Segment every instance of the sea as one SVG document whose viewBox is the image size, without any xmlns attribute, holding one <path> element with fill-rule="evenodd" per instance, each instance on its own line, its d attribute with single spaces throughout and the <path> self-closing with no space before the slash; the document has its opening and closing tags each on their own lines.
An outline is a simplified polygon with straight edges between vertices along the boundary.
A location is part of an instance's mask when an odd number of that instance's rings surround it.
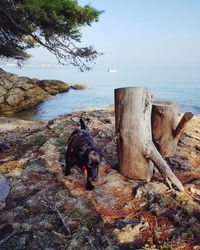
<svg viewBox="0 0 200 250">
<path fill-rule="evenodd" d="M 41 120 L 50 120 L 67 113 L 78 110 L 88 108 L 104 108 L 114 104 L 114 89 L 122 87 L 143 87 L 152 88 L 154 93 L 153 98 L 157 100 L 161 99 L 174 101 L 178 102 L 180 112 L 184 112 L 188 111 L 192 112 L 196 115 L 200 115 L 200 68 L 163 68 L 125 67 L 118 68 L 111 73 L 107 67 L 95 68 L 91 71 L 82 73 L 75 69 L 65 67 L 51 66 L 45 66 L 39 65 L 37 66 L 25 66 L 21 68 L 14 66 L 1 66 L 4 70 L 18 75 L 19 76 L 25 76 L 33 78 L 37 78 L 41 80 L 46 79 L 52 79 L 61 80 L 67 83 L 72 84 L 80 83 L 87 84 L 89 88 L 82 90 L 75 90 L 71 89 L 67 92 L 58 94 L 46 100 L 33 109 L 23 112 L 18 113 L 17 117 L 26 119 Z"/>
</svg>

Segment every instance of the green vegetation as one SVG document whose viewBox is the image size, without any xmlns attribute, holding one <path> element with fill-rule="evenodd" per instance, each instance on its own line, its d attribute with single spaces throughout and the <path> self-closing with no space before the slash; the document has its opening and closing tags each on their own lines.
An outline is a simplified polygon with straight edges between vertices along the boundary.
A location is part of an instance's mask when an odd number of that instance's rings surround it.
<svg viewBox="0 0 200 250">
<path fill-rule="evenodd" d="M 76 219 L 80 218 L 80 211 L 76 208 L 71 208 L 73 209 L 65 210 L 65 216 L 69 217 L 71 219 Z"/>
<path fill-rule="evenodd" d="M 30 143 L 34 145 L 42 146 L 47 140 L 47 136 L 43 134 L 40 133 L 38 134 L 33 135 L 29 140 L 29 144 Z"/>
<path fill-rule="evenodd" d="M 96 58 L 98 54 L 96 50 L 90 46 L 88 47 L 80 47 L 78 46 L 81 40 L 81 33 L 80 28 L 87 25 L 90 26 L 92 22 L 97 21 L 99 16 L 102 12 L 93 8 L 89 5 L 81 6 L 78 5 L 78 1 L 74 0 L 0 0 L 0 58 L 11 59 L 16 59 L 20 64 L 31 56 L 25 50 L 38 46 L 42 46 L 55 55 L 59 62 L 63 64 L 70 64 L 77 67 L 81 70 L 90 70 L 89 63 L 93 62 Z"/>
<path fill-rule="evenodd" d="M 62 145 L 65 146 L 67 145 L 67 139 L 63 136 L 61 136 L 57 138 L 57 142 Z"/>
<path fill-rule="evenodd" d="M 40 208 L 39 210 L 39 214 L 40 213 L 48 214 L 49 213 L 49 209 L 44 207 L 45 208 Z"/>
<path fill-rule="evenodd" d="M 19 216 L 20 219 L 26 218 L 29 214 L 29 213 L 28 209 L 27 209 L 23 207 L 20 211 L 18 216 Z"/>
<path fill-rule="evenodd" d="M 81 211 L 80 210 L 76 208 L 71 208 L 73 209 L 65 210 L 64 214 L 69 220 L 73 220 L 77 222 L 79 226 L 83 227 L 83 228 L 87 229 L 90 224 L 91 226 L 91 218 L 85 218 L 85 216 L 81 214 Z"/>
<path fill-rule="evenodd" d="M 2 174 L 6 173 L 6 170 L 4 166 L 0 165 L 0 174 Z"/>
</svg>

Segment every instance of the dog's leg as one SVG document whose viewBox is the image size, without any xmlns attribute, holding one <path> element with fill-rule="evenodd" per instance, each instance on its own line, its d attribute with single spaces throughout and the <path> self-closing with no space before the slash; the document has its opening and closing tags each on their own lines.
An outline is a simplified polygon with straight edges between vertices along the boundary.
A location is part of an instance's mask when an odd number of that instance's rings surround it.
<svg viewBox="0 0 200 250">
<path fill-rule="evenodd" d="M 65 157 L 65 173 L 64 171 L 65 176 L 66 176 L 71 174 L 70 167 L 71 169 L 70 160 L 67 154 Z"/>
<path fill-rule="evenodd" d="M 90 174 L 91 170 L 87 168 L 87 178 L 86 189 L 90 191 L 94 189 L 94 186 L 92 184 L 91 172 Z"/>
<path fill-rule="evenodd" d="M 94 188 L 94 187 L 91 183 L 90 179 L 87 178 L 87 181 L 86 188 L 88 191 L 92 191 Z"/>
</svg>

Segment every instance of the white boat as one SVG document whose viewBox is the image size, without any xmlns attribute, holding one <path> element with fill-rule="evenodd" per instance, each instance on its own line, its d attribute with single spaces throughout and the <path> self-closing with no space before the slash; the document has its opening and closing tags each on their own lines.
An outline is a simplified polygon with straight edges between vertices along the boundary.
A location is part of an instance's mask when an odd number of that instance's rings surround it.
<svg viewBox="0 0 200 250">
<path fill-rule="evenodd" d="M 116 73 L 117 71 L 117 69 L 108 69 L 108 72 L 111 73 Z"/>
</svg>

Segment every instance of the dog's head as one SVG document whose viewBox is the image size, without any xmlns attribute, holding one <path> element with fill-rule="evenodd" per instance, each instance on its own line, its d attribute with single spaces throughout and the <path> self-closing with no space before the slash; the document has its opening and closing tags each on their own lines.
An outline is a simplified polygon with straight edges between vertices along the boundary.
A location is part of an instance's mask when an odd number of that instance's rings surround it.
<svg viewBox="0 0 200 250">
<path fill-rule="evenodd" d="M 91 148 L 89 148 L 85 151 L 84 156 L 86 163 L 86 167 L 88 175 L 88 178 L 92 180 L 93 181 L 97 181 L 98 179 L 98 172 L 99 168 L 102 158 L 102 154 L 100 150 L 100 149 L 93 147 Z"/>
</svg>

